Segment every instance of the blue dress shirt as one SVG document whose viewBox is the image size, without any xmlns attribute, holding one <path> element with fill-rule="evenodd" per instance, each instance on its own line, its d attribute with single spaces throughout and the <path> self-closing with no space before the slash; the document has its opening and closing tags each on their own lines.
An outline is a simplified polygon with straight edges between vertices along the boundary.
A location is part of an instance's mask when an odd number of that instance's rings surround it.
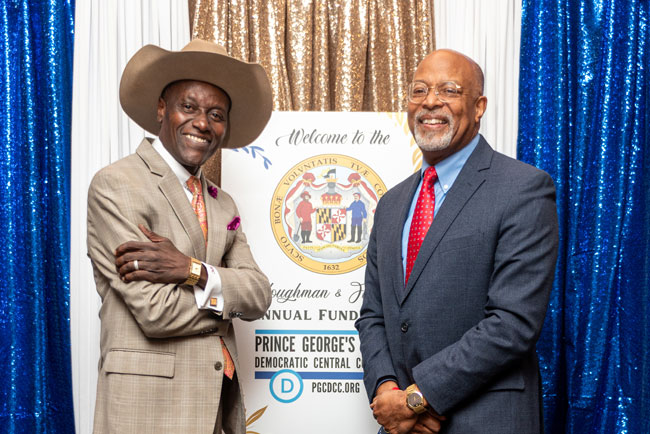
<svg viewBox="0 0 650 434">
<path fill-rule="evenodd" d="M 476 147 L 479 140 L 478 133 L 470 142 L 467 146 L 451 155 L 434 166 L 439 179 L 434 183 L 435 200 L 434 219 L 443 203 L 447 193 L 452 186 L 461 170 L 464 166 L 469 157 Z M 414 194 L 408 215 L 403 228 L 402 239 L 402 260 L 404 273 L 405 273 L 408 247 L 408 242 L 411 223 L 422 184 L 421 180 Z M 430 165 L 423 159 L 420 173 L 421 179 L 425 171 Z"/>
</svg>

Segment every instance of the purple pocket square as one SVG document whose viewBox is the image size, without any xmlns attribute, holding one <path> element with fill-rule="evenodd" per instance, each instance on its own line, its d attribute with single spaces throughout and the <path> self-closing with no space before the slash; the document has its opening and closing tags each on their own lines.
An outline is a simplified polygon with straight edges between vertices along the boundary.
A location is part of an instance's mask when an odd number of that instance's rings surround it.
<svg viewBox="0 0 650 434">
<path fill-rule="evenodd" d="M 237 230 L 240 225 L 240 218 L 241 217 L 237 216 L 227 225 L 227 229 L 230 230 Z"/>
<path fill-rule="evenodd" d="M 218 189 L 212 186 L 208 186 L 208 192 L 212 198 L 217 198 L 218 194 Z"/>
</svg>

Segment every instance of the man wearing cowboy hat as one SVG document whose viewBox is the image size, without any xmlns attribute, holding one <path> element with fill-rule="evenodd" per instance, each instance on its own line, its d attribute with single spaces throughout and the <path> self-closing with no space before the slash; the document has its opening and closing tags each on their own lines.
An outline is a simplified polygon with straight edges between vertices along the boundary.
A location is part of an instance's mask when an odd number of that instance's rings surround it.
<svg viewBox="0 0 650 434">
<path fill-rule="evenodd" d="M 231 319 L 255 320 L 263 315 L 271 301 L 270 283 L 252 258 L 233 198 L 206 179 L 200 168 L 219 148 L 245 147 L 261 133 L 272 112 L 271 88 L 262 66 L 231 59 L 221 46 L 196 39 L 177 53 L 149 45 L 139 50 L 127 64 L 120 84 L 120 98 L 123 109 L 134 121 L 159 139 L 144 139 L 135 153 L 97 172 L 90 186 L 88 200 L 88 253 L 93 266 L 97 290 L 101 297 L 101 352 L 94 425 L 94 433 L 222 433 L 245 433 L 245 412 L 237 375 L 239 364 Z"/>
</svg>

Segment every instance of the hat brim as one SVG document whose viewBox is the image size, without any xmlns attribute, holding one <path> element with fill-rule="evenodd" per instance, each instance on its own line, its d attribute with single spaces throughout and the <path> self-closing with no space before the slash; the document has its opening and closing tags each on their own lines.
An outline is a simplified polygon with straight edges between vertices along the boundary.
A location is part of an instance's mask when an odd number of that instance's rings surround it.
<svg viewBox="0 0 650 434">
<path fill-rule="evenodd" d="M 139 50 L 126 65 L 120 84 L 120 102 L 127 115 L 148 132 L 158 135 L 161 126 L 157 119 L 157 109 L 159 97 L 166 86 L 173 82 L 181 80 L 197 80 L 217 86 L 227 93 L 231 102 L 228 133 L 221 147 L 226 148 L 239 148 L 248 145 L 260 135 L 269 120 L 272 110 L 272 92 L 266 72 L 261 65 L 240 61 L 224 54 L 202 51 L 184 51 L 172 52 L 153 45 L 147 45 Z"/>
</svg>

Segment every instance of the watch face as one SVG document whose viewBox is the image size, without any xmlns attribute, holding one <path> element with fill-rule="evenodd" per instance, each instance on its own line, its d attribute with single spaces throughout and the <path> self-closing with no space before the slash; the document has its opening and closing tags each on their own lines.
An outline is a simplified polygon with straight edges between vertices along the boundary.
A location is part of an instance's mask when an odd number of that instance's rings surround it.
<svg viewBox="0 0 650 434">
<path fill-rule="evenodd" d="M 201 264 L 199 263 L 194 263 L 196 262 L 192 263 L 191 273 L 194 274 L 200 275 L 201 269 Z"/>
<path fill-rule="evenodd" d="M 407 396 L 407 404 L 411 407 L 417 407 L 422 405 L 422 399 L 421 395 L 415 392 L 411 393 Z"/>
</svg>

